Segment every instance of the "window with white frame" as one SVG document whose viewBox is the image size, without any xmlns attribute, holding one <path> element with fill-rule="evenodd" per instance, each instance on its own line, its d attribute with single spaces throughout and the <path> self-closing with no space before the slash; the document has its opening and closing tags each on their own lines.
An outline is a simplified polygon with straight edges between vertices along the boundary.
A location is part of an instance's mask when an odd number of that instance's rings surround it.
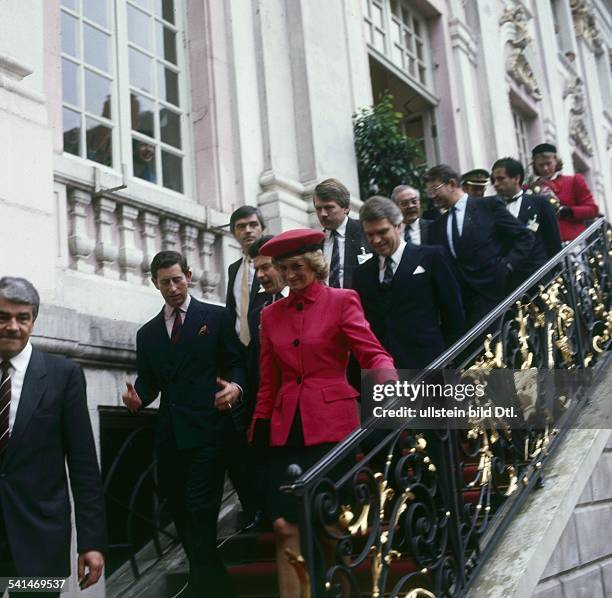
<svg viewBox="0 0 612 598">
<path fill-rule="evenodd" d="M 383 54 L 397 67 L 411 79 L 426 87 L 430 85 L 428 62 L 427 25 L 425 21 L 406 0 L 363 0 L 363 10 L 367 42 L 379 52 Z"/>
<path fill-rule="evenodd" d="M 519 154 L 518 158 L 520 162 L 526 166 L 529 162 L 529 146 L 528 123 L 521 113 L 513 109 L 512 113 L 513 117 L 517 145 Z"/>
<path fill-rule="evenodd" d="M 130 165 L 132 176 L 180 193 L 184 191 L 185 145 L 185 94 L 182 86 L 184 74 L 179 10 L 180 3 L 175 0 L 61 0 L 64 151 L 115 168 L 124 163 Z"/>
<path fill-rule="evenodd" d="M 62 36 L 63 139 L 64 137 L 64 151 L 112 167 L 117 163 L 117 157 L 114 153 L 116 134 L 116 99 L 113 52 L 114 38 L 114 23 L 109 0 L 62 0 L 61 24 Z"/>
</svg>

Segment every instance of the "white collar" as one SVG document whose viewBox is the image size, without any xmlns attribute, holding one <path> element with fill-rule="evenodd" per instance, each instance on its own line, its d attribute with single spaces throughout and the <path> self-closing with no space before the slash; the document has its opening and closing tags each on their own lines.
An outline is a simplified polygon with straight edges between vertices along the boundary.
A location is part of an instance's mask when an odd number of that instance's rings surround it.
<svg viewBox="0 0 612 598">
<path fill-rule="evenodd" d="M 30 360 L 33 348 L 29 339 L 22 351 L 15 356 L 9 359 L 10 363 L 14 370 L 18 372 L 25 372 Z M 5 359 L 0 358 L 0 361 L 5 361 Z"/>
<path fill-rule="evenodd" d="M 348 215 L 346 215 L 345 218 L 341 224 L 337 227 L 336 231 L 339 236 L 344 237 L 346 236 L 346 231 L 348 220 Z M 331 229 L 326 229 L 327 232 L 328 230 L 328 235 L 331 236 Z"/>
<path fill-rule="evenodd" d="M 391 256 L 393 264 L 397 266 L 400 262 L 405 248 L 408 242 L 402 239 L 398 247 L 395 252 Z M 384 256 L 379 256 L 379 262 L 381 270 L 384 266 L 385 268 L 385 263 L 386 257 Z"/>
<path fill-rule="evenodd" d="M 164 306 L 164 314 L 166 320 L 171 319 L 174 315 L 175 308 L 170 306 L 166 303 Z M 183 304 L 178 308 L 181 312 L 186 313 L 188 309 L 191 299 L 190 295 L 188 294 Z"/>
</svg>

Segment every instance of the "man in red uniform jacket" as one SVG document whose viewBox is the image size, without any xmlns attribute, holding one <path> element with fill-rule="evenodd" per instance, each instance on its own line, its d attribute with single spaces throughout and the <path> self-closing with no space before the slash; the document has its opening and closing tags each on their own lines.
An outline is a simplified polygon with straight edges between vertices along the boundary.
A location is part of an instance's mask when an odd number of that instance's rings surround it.
<svg viewBox="0 0 612 598">
<path fill-rule="evenodd" d="M 583 176 L 579 174 L 571 175 L 562 175 L 560 172 L 562 168 L 562 162 L 557 156 L 556 146 L 546 143 L 542 143 L 533 148 L 532 152 L 534 173 L 539 179 L 535 182 L 550 189 L 560 201 L 560 207 L 558 213 L 561 240 L 564 242 L 573 240 L 586 229 L 585 220 L 592 219 L 598 216 L 598 209 L 591 192 Z"/>
</svg>

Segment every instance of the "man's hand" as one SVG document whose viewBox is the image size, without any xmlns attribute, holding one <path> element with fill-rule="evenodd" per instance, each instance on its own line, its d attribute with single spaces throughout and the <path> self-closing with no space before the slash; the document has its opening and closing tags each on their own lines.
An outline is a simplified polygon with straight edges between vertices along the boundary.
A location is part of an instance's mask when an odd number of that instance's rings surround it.
<svg viewBox="0 0 612 598">
<path fill-rule="evenodd" d="M 230 410 L 240 399 L 241 390 L 235 383 L 227 381 L 217 377 L 217 383 L 223 388 L 215 394 L 215 402 L 214 404 L 217 409 L 221 411 Z"/>
<path fill-rule="evenodd" d="M 104 557 L 102 553 L 98 551 L 92 550 L 79 555 L 78 560 L 78 573 L 79 587 L 82 590 L 97 583 L 101 575 L 104 565 Z M 85 570 L 87 566 L 88 571 Z"/>
<path fill-rule="evenodd" d="M 133 386 L 130 382 L 126 382 L 127 389 L 122 396 L 123 402 L 130 412 L 134 413 L 139 410 L 142 406 L 142 401 L 135 390 Z"/>
</svg>

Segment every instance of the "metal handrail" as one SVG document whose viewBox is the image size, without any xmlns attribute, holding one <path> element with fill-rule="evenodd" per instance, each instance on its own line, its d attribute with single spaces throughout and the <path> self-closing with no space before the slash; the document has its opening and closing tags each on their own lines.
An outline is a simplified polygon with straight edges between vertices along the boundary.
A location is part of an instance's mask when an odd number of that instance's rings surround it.
<svg viewBox="0 0 612 598">
<path fill-rule="evenodd" d="M 604 218 L 599 218 L 580 235 L 566 246 L 554 257 L 535 272 L 487 315 L 476 324 L 462 337 L 431 363 L 425 370 L 435 370 L 447 366 L 459 355 L 476 340 L 510 307 L 519 299 L 544 276 L 550 272 L 585 242 L 597 229 L 606 227 L 607 223 Z M 320 460 L 297 479 L 280 487 L 282 490 L 292 493 L 300 493 L 303 488 L 309 485 L 328 471 L 367 438 L 376 427 L 379 418 L 373 418 L 366 427 L 358 428 L 334 447 Z"/>
</svg>

